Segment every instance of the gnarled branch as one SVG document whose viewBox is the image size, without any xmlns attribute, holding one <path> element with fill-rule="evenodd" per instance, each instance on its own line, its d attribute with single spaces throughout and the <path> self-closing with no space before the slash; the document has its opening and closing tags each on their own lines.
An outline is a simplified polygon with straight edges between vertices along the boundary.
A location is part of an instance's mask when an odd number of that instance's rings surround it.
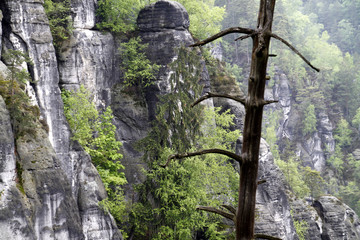
<svg viewBox="0 0 360 240">
<path fill-rule="evenodd" d="M 203 101 L 210 98 L 214 97 L 218 97 L 231 99 L 240 103 L 244 105 L 244 107 L 246 103 L 246 99 L 244 98 L 238 98 L 225 94 L 217 94 L 209 92 L 208 91 L 205 95 L 197 99 L 197 100 L 190 106 L 193 107 Z"/>
<path fill-rule="evenodd" d="M 249 28 L 233 27 L 232 27 L 218 33 L 202 41 L 200 41 L 189 46 L 191 47 L 202 46 L 219 38 L 226 35 L 233 33 L 254 34 L 255 30 Z"/>
<path fill-rule="evenodd" d="M 290 48 L 293 52 L 294 52 L 306 63 L 313 69 L 318 72 L 321 70 L 317 68 L 312 65 L 299 51 L 288 42 L 279 36 L 273 33 L 271 33 L 270 36 L 280 41 Z"/>
<path fill-rule="evenodd" d="M 187 153 L 170 155 L 167 160 L 166 164 L 162 165 L 163 167 L 167 167 L 172 159 L 179 159 L 196 156 L 208 154 L 212 153 L 221 154 L 231 158 L 239 162 L 241 167 L 242 157 L 238 155 L 229 151 L 221 149 L 204 149 L 206 150 L 202 150 L 195 152 L 191 152 Z"/>
<path fill-rule="evenodd" d="M 198 206 L 197 209 L 218 214 L 235 222 L 235 214 L 229 213 L 219 209 L 213 208 L 215 207 L 202 206 Z"/>
<path fill-rule="evenodd" d="M 254 237 L 254 239 L 259 238 L 273 240 L 283 240 L 280 238 L 271 236 L 264 234 L 255 234 Z"/>
</svg>

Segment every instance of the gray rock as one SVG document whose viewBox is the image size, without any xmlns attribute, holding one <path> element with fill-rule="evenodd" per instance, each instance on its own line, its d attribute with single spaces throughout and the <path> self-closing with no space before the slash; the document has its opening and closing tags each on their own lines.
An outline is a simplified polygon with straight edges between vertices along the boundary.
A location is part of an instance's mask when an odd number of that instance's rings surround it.
<svg viewBox="0 0 360 240">
<path fill-rule="evenodd" d="M 323 222 L 321 239 L 329 240 L 338 239 L 350 240 L 360 239 L 360 223 L 359 218 L 354 211 L 335 197 L 331 196 L 321 196 L 316 202 L 315 200 L 314 206 L 317 211 Z"/>
<path fill-rule="evenodd" d="M 96 105 L 102 108 L 110 104 L 110 89 L 117 79 L 116 75 L 116 58 L 117 48 L 114 40 L 111 34 L 92 30 L 79 29 L 73 31 L 73 36 L 63 45 L 59 54 L 59 62 L 60 86 L 68 90 L 73 90 L 78 89 L 80 85 L 84 85 L 93 95 Z"/>
<path fill-rule="evenodd" d="M 96 21 L 95 23 L 96 15 L 96 8 L 97 0 L 72 0 L 71 3 L 71 10 L 73 14 L 73 25 L 75 29 L 90 29 L 94 28 Z"/>
<path fill-rule="evenodd" d="M 104 213 L 97 204 L 106 196 L 103 185 L 96 170 L 91 163 L 89 156 L 80 148 L 73 145 L 70 140 L 70 132 L 63 113 L 63 107 L 60 94 L 58 65 L 46 16 L 41 1 L 36 0 L 16 1 L 7 0 L 0 3 L 0 7 L 5 19 L 2 23 L 4 29 L 2 38 L 3 47 L 28 52 L 34 64 L 28 69 L 35 83 L 29 86 L 35 88 L 36 102 L 40 109 L 42 119 L 46 121 L 49 128 L 48 134 L 39 129 L 35 138 L 24 138 L 17 141 L 20 164 L 23 169 L 22 177 L 25 181 L 24 186 L 25 200 L 18 203 L 19 209 L 19 220 L 29 231 L 30 237 L 21 239 L 118 239 L 122 238 L 111 216 Z M 11 196 L 16 196 L 16 191 L 14 190 Z M 25 218 L 20 216 L 20 212 L 24 213 Z M 14 234 L 14 239 L 18 235 Z"/>
<path fill-rule="evenodd" d="M 190 23 L 188 14 L 185 8 L 179 3 L 174 1 L 161 0 L 146 7 L 140 11 L 137 21 L 137 24 L 141 32 L 142 31 L 147 31 L 145 32 L 152 31 L 163 31 L 165 29 L 188 30 Z"/>
<path fill-rule="evenodd" d="M 292 218 L 290 212 L 290 205 L 287 196 L 284 177 L 278 167 L 274 164 L 274 160 L 270 151 L 268 144 L 262 139 L 260 148 L 259 165 L 258 176 L 259 180 L 266 180 L 266 182 L 258 186 L 256 201 L 257 217 L 255 225 L 255 232 L 277 237 L 284 239 L 295 239 L 296 233 L 295 234 Z"/>
</svg>

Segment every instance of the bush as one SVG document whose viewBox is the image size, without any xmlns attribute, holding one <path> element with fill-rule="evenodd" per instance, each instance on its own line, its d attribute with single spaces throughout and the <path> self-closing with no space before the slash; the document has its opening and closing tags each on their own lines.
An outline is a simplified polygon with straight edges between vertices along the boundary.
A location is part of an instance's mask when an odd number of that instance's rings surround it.
<svg viewBox="0 0 360 240">
<path fill-rule="evenodd" d="M 60 48 L 63 41 L 68 39 L 71 35 L 73 30 L 73 22 L 71 16 L 71 0 L 65 0 L 61 1 L 57 0 L 45 0 L 44 3 L 45 12 L 48 17 L 49 23 L 50 28 L 53 39 L 53 43 L 55 48 L 58 52 Z"/>
</svg>

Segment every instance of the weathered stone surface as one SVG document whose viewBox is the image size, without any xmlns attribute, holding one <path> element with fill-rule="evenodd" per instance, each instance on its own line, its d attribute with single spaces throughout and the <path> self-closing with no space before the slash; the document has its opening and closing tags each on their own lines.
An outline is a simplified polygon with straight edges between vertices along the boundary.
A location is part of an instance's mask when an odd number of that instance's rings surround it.
<svg viewBox="0 0 360 240">
<path fill-rule="evenodd" d="M 98 31 L 82 29 L 74 30 L 73 35 L 62 47 L 59 57 L 60 86 L 68 90 L 73 90 L 78 89 L 81 84 L 93 94 L 97 106 L 103 107 L 110 105 L 110 87 L 118 80 L 115 62 L 117 54 L 117 48 L 114 39 L 110 33 L 103 33 Z"/>
<path fill-rule="evenodd" d="M 163 31 L 165 29 L 188 30 L 190 23 L 188 14 L 185 8 L 180 4 L 178 2 L 165 0 L 161 0 L 146 7 L 140 11 L 137 21 L 137 24 L 141 32 L 142 31 Z"/>
<path fill-rule="evenodd" d="M 73 25 L 75 29 L 92 29 L 95 25 L 96 11 L 96 6 L 97 0 L 72 0 L 71 3 L 71 9 L 73 14 Z"/>
<path fill-rule="evenodd" d="M 28 69 L 35 83 L 32 84 L 36 97 L 36 104 L 40 107 L 41 117 L 48 123 L 50 133 L 38 132 L 35 138 L 19 139 L 17 143 L 20 164 L 23 169 L 24 188 L 26 204 L 24 202 L 22 207 L 18 204 L 21 211 L 26 212 L 25 217 L 20 221 L 33 231 L 28 239 L 118 239 L 122 238 L 111 216 L 107 216 L 98 206 L 98 202 L 106 196 L 103 185 L 96 170 L 92 165 L 89 156 L 83 153 L 81 148 L 73 146 L 70 140 L 70 133 L 63 112 L 63 107 L 60 95 L 58 65 L 46 16 L 41 1 L 33 0 L 19 0 L 15 1 L 8 0 L 0 2 L 0 8 L 4 15 L 2 23 L 3 30 L 2 41 L 3 47 L 28 52 L 34 64 Z M 27 216 L 31 216 L 31 220 L 27 221 Z"/>
<path fill-rule="evenodd" d="M 360 239 L 360 223 L 359 218 L 354 211 L 335 197 L 331 196 L 321 196 L 316 202 L 315 200 L 314 206 L 317 211 L 323 222 L 321 234 L 321 240 L 346 239 L 344 240 Z"/>
<path fill-rule="evenodd" d="M 266 182 L 258 186 L 258 189 L 256 199 L 256 206 L 258 217 L 255 226 L 255 232 L 279 237 L 282 239 L 295 239 L 296 234 L 294 228 L 290 211 L 290 207 L 286 192 L 284 177 L 278 167 L 274 163 L 274 161 L 268 145 L 263 139 L 260 146 L 259 167 L 258 176 L 259 180 L 266 180 Z"/>
</svg>

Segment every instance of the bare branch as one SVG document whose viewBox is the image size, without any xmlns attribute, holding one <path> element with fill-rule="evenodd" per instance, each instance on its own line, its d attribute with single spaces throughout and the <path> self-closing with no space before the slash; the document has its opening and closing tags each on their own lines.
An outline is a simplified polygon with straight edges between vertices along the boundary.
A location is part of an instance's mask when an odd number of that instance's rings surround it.
<svg viewBox="0 0 360 240">
<path fill-rule="evenodd" d="M 225 208 L 229 211 L 235 215 L 236 213 L 236 209 L 233 207 L 229 205 L 220 205 Z"/>
<path fill-rule="evenodd" d="M 254 237 L 254 239 L 259 238 L 273 240 L 283 240 L 280 238 L 271 236 L 264 234 L 255 234 Z"/>
<path fill-rule="evenodd" d="M 170 155 L 165 165 L 161 165 L 164 167 L 167 167 L 172 159 L 179 159 L 196 156 L 208 154 L 212 153 L 221 154 L 231 158 L 239 162 L 241 166 L 242 159 L 241 156 L 238 155 L 229 151 L 221 149 L 206 149 L 204 150 L 199 150 L 201 151 L 187 153 Z"/>
<path fill-rule="evenodd" d="M 259 33 L 256 31 L 253 32 L 253 33 L 243 36 L 240 37 L 235 39 L 234 41 L 235 41 L 242 40 L 240 41 L 247 39 L 247 38 L 255 36 L 255 35 Z"/>
<path fill-rule="evenodd" d="M 265 100 L 261 103 L 264 105 L 266 105 L 279 102 L 278 100 Z"/>
<path fill-rule="evenodd" d="M 218 214 L 235 222 L 235 215 L 231 213 L 228 213 L 222 210 L 214 208 L 215 207 L 202 206 L 198 206 L 197 209 Z"/>
<path fill-rule="evenodd" d="M 306 63 L 313 69 L 318 72 L 321 70 L 317 68 L 312 65 L 299 51 L 288 42 L 282 38 L 275 34 L 271 33 L 270 36 L 280 41 L 286 45 L 294 52 Z"/>
<path fill-rule="evenodd" d="M 205 95 L 197 99 L 191 106 L 192 107 L 193 107 L 203 101 L 210 98 L 214 97 L 218 97 L 231 99 L 240 103 L 244 105 L 246 104 L 246 99 L 244 98 L 238 98 L 225 94 L 217 94 L 209 92 L 208 91 Z"/>
<path fill-rule="evenodd" d="M 218 33 L 204 40 L 191 45 L 189 46 L 191 47 L 202 46 L 217 39 L 221 37 L 232 33 L 236 33 L 251 34 L 255 32 L 255 30 L 249 28 L 233 27 L 232 27 Z"/>
<path fill-rule="evenodd" d="M 267 181 L 264 179 L 260 180 L 257 182 L 257 186 L 258 185 L 265 183 Z"/>
</svg>

